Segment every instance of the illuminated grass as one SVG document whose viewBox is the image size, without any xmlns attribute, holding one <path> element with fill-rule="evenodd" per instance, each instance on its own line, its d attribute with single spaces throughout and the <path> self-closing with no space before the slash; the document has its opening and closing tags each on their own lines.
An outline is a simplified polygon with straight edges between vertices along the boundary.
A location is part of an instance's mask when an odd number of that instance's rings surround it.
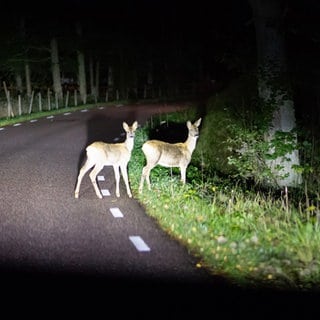
<svg viewBox="0 0 320 320">
<path fill-rule="evenodd" d="M 223 181 L 209 176 L 201 177 L 201 172 L 194 169 L 191 162 L 189 169 L 192 173 L 187 185 L 181 186 L 179 179 L 179 171 L 172 171 L 168 168 L 157 167 L 151 171 L 152 190 L 150 192 L 145 185 L 142 195 L 138 193 L 138 186 L 144 161 L 143 155 L 140 149 L 143 142 L 147 138 L 146 131 L 142 129 L 137 135 L 135 148 L 129 166 L 129 174 L 134 196 L 145 206 L 147 213 L 156 219 L 161 227 L 169 234 L 188 248 L 198 259 L 197 267 L 205 267 L 214 274 L 224 275 L 240 286 L 265 287 L 283 289 L 292 289 L 303 290 L 316 289 L 320 282 L 320 229 L 317 220 L 306 220 L 306 213 L 293 207 L 285 208 L 281 199 L 275 199 L 268 195 L 254 193 L 234 186 Z"/>
</svg>

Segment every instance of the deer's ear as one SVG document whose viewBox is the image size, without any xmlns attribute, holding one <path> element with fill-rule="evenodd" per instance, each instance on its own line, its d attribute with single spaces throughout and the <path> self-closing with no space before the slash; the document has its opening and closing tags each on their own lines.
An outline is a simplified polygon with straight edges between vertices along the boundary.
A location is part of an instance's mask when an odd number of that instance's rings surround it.
<svg viewBox="0 0 320 320">
<path fill-rule="evenodd" d="M 123 127 L 125 131 L 128 131 L 129 129 L 129 127 L 127 123 L 125 122 L 123 122 Z"/>
<path fill-rule="evenodd" d="M 133 130 L 136 130 L 138 127 L 138 123 L 136 120 L 132 125 Z"/>
<path fill-rule="evenodd" d="M 187 123 L 187 128 L 190 130 L 192 126 L 191 122 L 188 120 Z"/>
<path fill-rule="evenodd" d="M 199 127 L 201 123 L 202 118 L 200 118 L 193 124 L 198 127 Z"/>
</svg>

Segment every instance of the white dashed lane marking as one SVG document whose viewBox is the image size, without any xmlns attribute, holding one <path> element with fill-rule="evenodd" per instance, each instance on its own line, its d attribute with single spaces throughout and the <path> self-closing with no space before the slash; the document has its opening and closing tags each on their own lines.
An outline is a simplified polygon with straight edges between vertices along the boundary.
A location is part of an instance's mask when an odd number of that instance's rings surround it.
<svg viewBox="0 0 320 320">
<path fill-rule="evenodd" d="M 140 236 L 129 236 L 129 238 L 130 240 L 139 252 L 147 252 L 151 250 L 148 246 Z"/>
<path fill-rule="evenodd" d="M 110 193 L 108 189 L 101 189 L 101 192 L 103 196 L 110 196 Z"/>
<path fill-rule="evenodd" d="M 118 218 L 122 218 L 124 216 L 120 209 L 118 207 L 114 207 L 109 209 L 113 216 L 113 217 Z"/>
<path fill-rule="evenodd" d="M 150 248 L 140 236 L 129 236 L 129 239 L 135 247 L 139 252 L 148 252 L 151 250 Z M 124 216 L 120 209 L 117 207 L 113 207 L 109 209 L 112 214 L 114 218 L 123 218 Z M 101 189 L 101 192 L 103 196 L 109 196 L 111 195 L 108 189 Z M 105 177 L 101 175 L 97 177 L 98 181 L 105 181 Z M 33 119 L 28 122 L 33 123 L 38 121 L 37 119 Z M 17 123 L 12 125 L 15 127 L 22 125 L 21 123 Z M 55 117 L 52 115 L 45 118 L 49 119 L 53 119 Z M 88 112 L 87 108 L 80 111 L 83 112 Z M 69 112 L 64 113 L 65 116 L 72 114 Z M 4 127 L 0 127 L 0 131 L 4 131 L 5 129 Z M 114 141 L 118 141 L 120 139 L 115 137 Z M 103 107 L 98 108 L 103 110 Z M 122 136 L 125 133 L 121 133 Z"/>
</svg>

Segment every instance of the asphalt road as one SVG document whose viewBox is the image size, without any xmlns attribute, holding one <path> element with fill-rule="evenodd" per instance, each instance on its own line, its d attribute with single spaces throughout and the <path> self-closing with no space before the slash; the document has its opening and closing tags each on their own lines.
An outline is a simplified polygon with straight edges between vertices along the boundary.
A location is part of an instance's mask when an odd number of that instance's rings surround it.
<svg viewBox="0 0 320 320">
<path fill-rule="evenodd" d="M 203 269 L 196 267 L 197 260 L 188 253 L 187 249 L 164 233 L 146 213 L 137 200 L 128 198 L 123 181 L 120 180 L 120 198 L 115 198 L 115 182 L 112 167 L 105 167 L 100 173 L 99 187 L 111 193 L 100 200 L 96 197 L 87 173 L 82 182 L 79 199 L 74 199 L 74 189 L 85 146 L 93 141 L 100 140 L 110 142 L 124 140 L 122 122 L 127 121 L 130 125 L 135 119 L 142 125 L 152 114 L 169 112 L 181 107 L 181 105 L 158 105 L 111 106 L 73 112 L 1 128 L 0 133 L 0 211 L 0 266 L 2 290 L 8 300 L 16 301 L 19 296 L 23 302 L 33 293 L 38 304 L 60 305 L 53 299 L 61 298 L 71 310 L 80 310 L 92 296 L 96 308 L 114 308 L 118 315 L 127 313 L 130 304 L 131 315 L 140 314 L 149 315 L 150 305 L 157 315 L 176 319 L 178 314 L 199 315 L 206 310 L 214 310 L 229 314 L 251 311 L 259 311 L 262 302 L 271 298 L 270 294 L 244 291 L 236 289 L 225 279 L 211 275 Z M 146 246 L 140 247 L 131 240 L 132 235 Z M 117 215 L 112 215 L 112 210 L 116 210 Z M 278 296 L 271 301 L 278 302 Z M 76 304 L 70 304 L 72 299 Z"/>
</svg>

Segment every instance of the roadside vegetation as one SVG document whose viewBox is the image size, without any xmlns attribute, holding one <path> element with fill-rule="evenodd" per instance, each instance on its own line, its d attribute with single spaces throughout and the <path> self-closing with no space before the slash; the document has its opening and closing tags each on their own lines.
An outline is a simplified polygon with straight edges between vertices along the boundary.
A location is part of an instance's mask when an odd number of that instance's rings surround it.
<svg viewBox="0 0 320 320">
<path fill-rule="evenodd" d="M 42 117 L 46 117 L 46 116 L 59 114 L 67 112 L 72 112 L 86 108 L 94 108 L 100 105 L 103 106 L 110 104 L 110 105 L 114 105 L 114 103 L 96 103 L 94 104 L 82 105 L 70 107 L 55 109 L 49 110 L 45 110 L 41 112 L 35 112 L 28 114 L 24 114 L 20 116 L 10 117 L 6 117 L 0 118 L 0 127 L 1 127 L 14 124 L 20 122 L 29 121 L 33 119 L 37 119 Z"/>
<path fill-rule="evenodd" d="M 158 132 L 171 123 L 183 124 L 188 120 L 195 121 L 199 115 L 196 108 L 177 113 L 155 117 L 144 127 L 139 130 L 129 167 L 130 180 L 135 197 L 145 206 L 146 210 L 166 232 L 186 246 L 198 259 L 197 268 L 207 268 L 211 273 L 225 276 L 238 286 L 282 290 L 317 291 L 320 283 L 320 194 L 319 153 L 315 152 L 316 146 L 303 139 L 299 148 L 302 156 L 301 171 L 304 177 L 304 184 L 297 188 L 276 188 L 263 184 L 262 174 L 264 169 L 257 166 L 257 150 L 251 150 L 251 156 L 240 160 L 232 151 L 235 144 L 245 137 L 252 147 L 260 148 L 254 120 L 245 119 L 250 112 L 250 108 L 237 109 L 236 115 L 232 115 L 230 102 L 221 95 L 209 101 L 197 146 L 187 172 L 187 185 L 181 186 L 179 170 L 157 166 L 150 173 L 152 188 L 150 192 L 145 184 L 142 194 L 138 194 L 138 187 L 145 160 L 140 146 L 149 138 L 151 132 Z"/>
</svg>

